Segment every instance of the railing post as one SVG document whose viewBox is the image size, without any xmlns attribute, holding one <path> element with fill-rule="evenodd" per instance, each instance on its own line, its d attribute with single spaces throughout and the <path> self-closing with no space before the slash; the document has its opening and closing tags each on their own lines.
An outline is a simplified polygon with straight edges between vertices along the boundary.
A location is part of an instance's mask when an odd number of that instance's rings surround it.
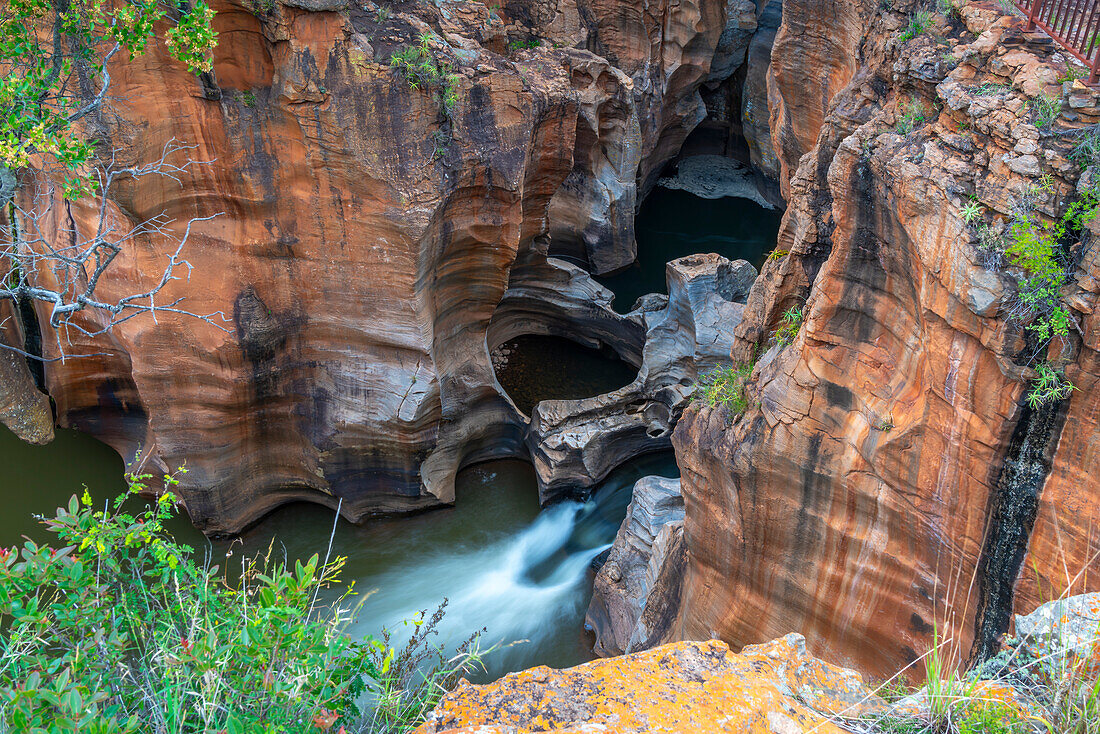
<svg viewBox="0 0 1100 734">
<path fill-rule="evenodd" d="M 1028 13 L 1028 21 L 1025 29 L 1030 32 L 1034 30 L 1036 26 L 1036 18 L 1038 17 L 1040 6 L 1044 4 L 1046 0 L 1030 0 L 1030 7 Z"/>
</svg>

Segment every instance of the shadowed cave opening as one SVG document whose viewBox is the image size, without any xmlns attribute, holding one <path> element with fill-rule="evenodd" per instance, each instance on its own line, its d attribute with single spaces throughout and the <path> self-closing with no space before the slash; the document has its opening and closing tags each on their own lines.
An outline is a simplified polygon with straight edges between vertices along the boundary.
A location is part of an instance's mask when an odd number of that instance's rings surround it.
<svg viewBox="0 0 1100 734">
<path fill-rule="evenodd" d="M 748 198 L 726 196 L 712 199 L 704 198 L 688 191 L 658 186 L 644 200 L 635 219 L 637 258 L 633 264 L 616 273 L 595 279 L 615 293 L 614 307 L 622 314 L 631 310 L 638 298 L 646 294 L 666 292 L 665 265 L 671 260 L 698 253 L 716 253 L 731 260 L 744 259 L 760 269 L 770 251 L 774 248 L 782 215 L 781 211 L 767 208 Z"/>
<path fill-rule="evenodd" d="M 548 335 L 524 334 L 507 341 L 491 351 L 491 357 L 498 382 L 519 410 L 529 417 L 537 404 L 544 400 L 570 400 L 588 398 L 617 390 L 633 381 L 638 370 L 622 360 L 614 350 L 602 344 L 597 348 L 588 347 L 568 338 Z"/>
</svg>

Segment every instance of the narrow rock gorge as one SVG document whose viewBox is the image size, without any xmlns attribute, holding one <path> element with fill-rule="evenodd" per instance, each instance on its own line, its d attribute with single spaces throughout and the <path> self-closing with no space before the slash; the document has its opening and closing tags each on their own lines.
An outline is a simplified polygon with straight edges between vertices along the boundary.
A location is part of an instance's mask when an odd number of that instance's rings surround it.
<svg viewBox="0 0 1100 734">
<path fill-rule="evenodd" d="M 281 504 L 300 499 L 340 506 L 350 520 L 453 502 L 455 472 L 482 459 L 527 455 L 527 420 L 504 395 L 494 376 L 489 352 L 519 327 L 526 333 L 564 332 L 582 341 L 601 340 L 639 368 L 645 332 L 641 317 L 617 318 L 584 273 L 565 274 L 546 254 L 577 253 L 593 274 L 608 272 L 634 261 L 633 219 L 638 202 L 707 111 L 700 95 L 721 37 L 730 75 L 743 64 L 749 33 L 724 35 L 726 7 L 715 0 L 628 10 L 619 3 L 511 3 L 505 8 L 472 2 L 364 4 L 310 0 L 302 3 L 213 4 L 218 44 L 212 73 L 196 78 L 162 49 L 113 73 L 119 100 L 94 128 L 128 160 L 142 160 L 178 140 L 198 164 L 174 179 L 129 178 L 111 196 L 112 213 L 125 222 L 165 213 L 180 230 L 191 217 L 215 217 L 196 224 L 186 253 L 191 273 L 159 294 L 165 303 L 181 296 L 195 313 L 214 314 L 209 323 L 178 318 L 134 319 L 93 340 L 75 330 L 43 339 L 43 356 L 99 355 L 45 364 L 45 387 L 55 403 L 57 424 L 86 431 L 157 473 L 187 463 L 180 489 L 192 520 L 210 534 L 237 531 Z M 613 409 L 633 414 L 644 435 L 589 470 L 548 468 L 539 473 L 550 494 L 561 476 L 583 474 L 589 484 L 640 449 L 667 447 L 674 409 L 681 408 L 695 374 L 690 365 L 657 381 L 682 380 L 675 397 L 651 378 Z M 393 54 L 422 46 L 453 72 L 454 108 L 444 108 L 438 89 L 415 88 L 390 64 Z M 142 289 L 164 258 L 154 237 L 136 237 L 104 287 L 110 296 Z M 13 408 L 7 423 L 27 438 L 38 434 L 27 408 Z M 540 287 L 556 301 L 562 278 L 572 278 L 576 304 L 527 298 Z M 93 213 L 76 204 L 64 206 L 66 220 L 88 227 Z M 562 431 L 567 415 L 545 415 L 542 432 Z M 536 451 L 555 439 L 539 434 Z"/>
<path fill-rule="evenodd" d="M 1072 158 L 1077 132 L 1100 120 L 1095 89 L 1065 78 L 1064 59 L 1045 35 L 1024 32 L 1024 22 L 993 3 L 968 3 L 915 39 L 903 35 L 911 8 L 858 2 L 802 3 L 787 1 L 768 71 L 770 118 L 788 208 L 777 246 L 787 256 L 767 263 L 749 296 L 732 355 L 735 362 L 754 364 L 744 415 L 706 407 L 688 412 L 673 436 L 684 481 L 686 570 L 674 638 L 720 637 L 736 646 L 764 641 L 795 629 L 807 635 L 812 652 L 883 678 L 913 662 L 932 645 L 933 630 L 954 640 L 963 657 L 990 654 L 1014 611 L 1029 610 L 1043 600 L 1096 588 L 1095 556 L 1100 540 L 1090 455 L 1096 439 L 1093 224 L 1071 243 L 1077 267 L 1063 294 L 1081 328 L 1051 344 L 1049 353 L 1069 360 L 1065 373 L 1077 388 L 1062 401 L 1034 410 L 1024 398 L 1037 358 L 1027 329 L 1007 316 L 1014 286 L 1003 271 L 983 267 L 979 242 L 962 209 L 974 201 L 994 220 L 1010 221 L 1021 198 L 1037 191 L 1039 212 L 1056 216 L 1085 184 Z M 805 309 L 801 329 L 788 347 L 770 339 L 790 307 Z M 1037 122 L 1036 99 L 1067 100 L 1054 124 Z M 808 24 L 829 29 L 825 34 L 804 32 Z"/>
<path fill-rule="evenodd" d="M 0 420 L 28 443 L 48 443 L 55 427 L 86 432 L 156 476 L 185 465 L 176 489 L 192 522 L 208 536 L 234 536 L 285 504 L 319 503 L 354 522 L 455 504 L 458 472 L 494 459 L 530 460 L 539 504 L 581 515 L 594 488 L 640 457 L 672 448 L 682 476 L 638 480 L 615 540 L 583 545 L 597 559 L 587 620 L 599 656 L 631 655 L 554 683 L 556 696 L 601 675 L 638 682 L 623 666 L 659 666 L 665 642 L 675 679 L 772 660 L 767 693 L 784 702 L 809 674 L 824 671 L 846 700 L 863 683 L 820 658 L 886 680 L 947 637 L 966 663 L 990 658 L 1014 617 L 1054 597 L 1100 590 L 1100 489 L 1092 471 L 1100 459 L 1099 221 L 1060 234 L 1070 274 L 1057 296 L 1073 326 L 1048 343 L 1012 312 L 1021 301 L 1009 258 L 992 264 L 987 236 L 1006 237 L 1025 200 L 1036 218 L 1056 219 L 1097 184 L 1075 151 L 1100 121 L 1100 91 L 1068 73 L 1065 53 L 998 2 L 971 0 L 934 14 L 913 0 L 660 0 L 644 5 L 617 0 L 508 0 L 503 5 L 467 0 L 216 0 L 214 71 L 196 76 L 159 46 L 135 61 L 114 60 L 112 109 L 81 122 L 126 163 L 151 159 L 175 142 L 197 163 L 172 178 L 128 176 L 109 194 L 109 217 L 122 225 L 164 215 L 179 234 L 193 218 L 186 272 L 157 295 L 165 304 L 180 298 L 205 320 L 170 314 L 128 320 L 101 334 L 95 311 L 82 313 L 78 329 L 53 329 L 47 307 L 3 304 L 0 361 Z M 657 185 L 784 210 L 775 249 L 755 263 L 702 250 L 666 264 L 665 289 L 622 304 L 602 283 L 638 260 L 634 220 Z M 564 338 L 616 362 L 634 377 L 599 395 L 519 402 L 501 383 L 510 345 L 525 337 Z M 107 298 L 147 290 L 163 270 L 164 242 L 139 232 L 100 285 Z M 91 227 L 97 212 L 53 192 L 57 205 L 38 233 L 52 243 Z M 464 709 L 482 692 L 460 688 L 423 731 L 482 720 Z M 1029 399 L 1029 385 L 1055 360 L 1074 389 L 1040 405 Z M 700 398 L 715 369 L 735 372 L 740 406 Z M 570 537 L 548 542 L 532 530 L 516 548 L 568 556 Z M 400 67 L 404 53 L 434 65 L 436 82 L 420 85 Z M 46 183 L 31 169 L 19 202 L 30 209 Z M 536 671 L 509 681 L 525 697 L 546 676 Z M 514 572 L 517 586 L 539 571 L 534 561 Z M 822 721 L 795 704 L 799 723 Z M 910 32 L 919 12 L 929 27 Z"/>
</svg>

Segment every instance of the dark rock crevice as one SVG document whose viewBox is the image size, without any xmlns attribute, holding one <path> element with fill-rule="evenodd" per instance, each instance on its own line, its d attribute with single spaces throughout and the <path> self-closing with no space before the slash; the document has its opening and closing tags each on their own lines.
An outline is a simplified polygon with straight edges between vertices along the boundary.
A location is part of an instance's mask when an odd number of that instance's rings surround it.
<svg viewBox="0 0 1100 734">
<path fill-rule="evenodd" d="M 1007 631 L 1013 610 L 1015 584 L 1021 572 L 1038 511 L 1041 494 L 1065 420 L 1069 399 L 1040 405 L 1034 409 L 1024 404 L 989 502 L 985 540 L 977 571 L 979 600 L 975 618 L 975 636 L 971 654 L 971 664 L 977 664 L 995 654 L 999 647 L 999 637 Z"/>
</svg>

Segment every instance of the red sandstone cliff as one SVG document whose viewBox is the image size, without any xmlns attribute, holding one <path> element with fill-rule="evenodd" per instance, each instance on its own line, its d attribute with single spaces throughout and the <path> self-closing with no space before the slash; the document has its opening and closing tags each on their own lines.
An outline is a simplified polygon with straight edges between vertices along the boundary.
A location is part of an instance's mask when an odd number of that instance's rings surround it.
<svg viewBox="0 0 1100 734">
<path fill-rule="evenodd" d="M 285 3 L 214 3 L 219 40 L 212 77 L 199 80 L 159 51 L 136 63 L 118 63 L 113 75 L 116 100 L 101 129 L 125 160 L 146 160 L 173 139 L 195 147 L 192 158 L 212 162 L 175 181 L 151 178 L 127 181 L 111 194 L 116 217 L 135 221 L 164 212 L 181 227 L 190 217 L 222 215 L 199 225 L 184 255 L 193 267 L 189 280 L 172 283 L 161 297 L 186 296 L 189 310 L 225 315 L 225 330 L 185 317 L 135 318 L 94 341 L 72 334 L 68 354 L 110 353 L 46 365 L 46 386 L 56 402 L 59 424 L 87 430 L 131 459 L 139 448 L 154 471 L 188 464 L 180 489 L 193 519 L 208 531 L 234 530 L 293 498 L 343 504 L 347 517 L 411 509 L 453 500 L 453 475 L 464 462 L 521 453 L 525 422 L 496 385 L 485 336 L 517 255 L 552 232 L 556 246 L 581 252 L 599 272 L 633 261 L 633 216 L 637 197 L 703 114 L 697 89 L 707 73 L 727 12 L 719 0 L 633 5 L 615 1 L 538 3 L 402 2 L 382 5 L 313 0 Z M 413 89 L 389 63 L 391 54 L 416 43 L 427 33 L 434 58 L 457 73 L 457 104 L 444 115 L 428 89 Z M 103 297 L 135 292 L 163 267 L 163 243 L 146 237 L 134 243 L 102 286 Z M 67 205 L 57 211 L 82 226 L 89 212 Z M 45 357 L 57 356 L 55 334 L 45 334 Z"/>
<path fill-rule="evenodd" d="M 1054 410 L 1030 411 L 1022 398 L 1031 373 L 1024 358 L 1025 331 L 1003 317 L 1012 279 L 982 267 L 960 208 L 972 194 L 993 221 L 1006 218 L 1021 195 L 1047 174 L 1053 183 L 1038 208 L 1050 216 L 1073 195 L 1080 169 L 1066 158 L 1074 142 L 1065 132 L 1100 120 L 1096 93 L 1077 84 L 1065 94 L 1057 80 L 1065 72 L 1049 44 L 1022 33 L 1022 24 L 991 3 L 968 3 L 957 18 L 937 17 L 935 29 L 905 43 L 906 8 L 849 0 L 824 3 L 787 0 L 769 75 L 771 122 L 789 205 L 777 247 L 790 255 L 768 263 L 750 295 L 733 358 L 741 362 L 762 354 L 748 389 L 750 408 L 736 419 L 723 408 L 688 411 L 673 436 L 683 476 L 687 564 L 679 620 L 682 638 L 722 637 L 736 647 L 795 630 L 805 634 L 813 651 L 875 674 L 890 675 L 931 647 L 934 624 L 965 657 L 1007 626 L 1009 613 L 1072 589 L 1098 588 L 1094 554 L 1100 546 L 1100 482 L 1092 473 L 1097 442 L 1096 257 L 1090 232 L 1076 248 L 1084 257 L 1066 297 L 1082 327 L 1066 341 L 1067 375 L 1080 389 Z M 767 346 L 784 310 L 805 303 L 805 321 L 790 347 Z M 1028 101 L 1044 93 L 1064 99 L 1064 112 L 1052 129 L 1038 129 Z M 905 131 L 909 100 L 917 100 L 925 112 Z"/>
</svg>

